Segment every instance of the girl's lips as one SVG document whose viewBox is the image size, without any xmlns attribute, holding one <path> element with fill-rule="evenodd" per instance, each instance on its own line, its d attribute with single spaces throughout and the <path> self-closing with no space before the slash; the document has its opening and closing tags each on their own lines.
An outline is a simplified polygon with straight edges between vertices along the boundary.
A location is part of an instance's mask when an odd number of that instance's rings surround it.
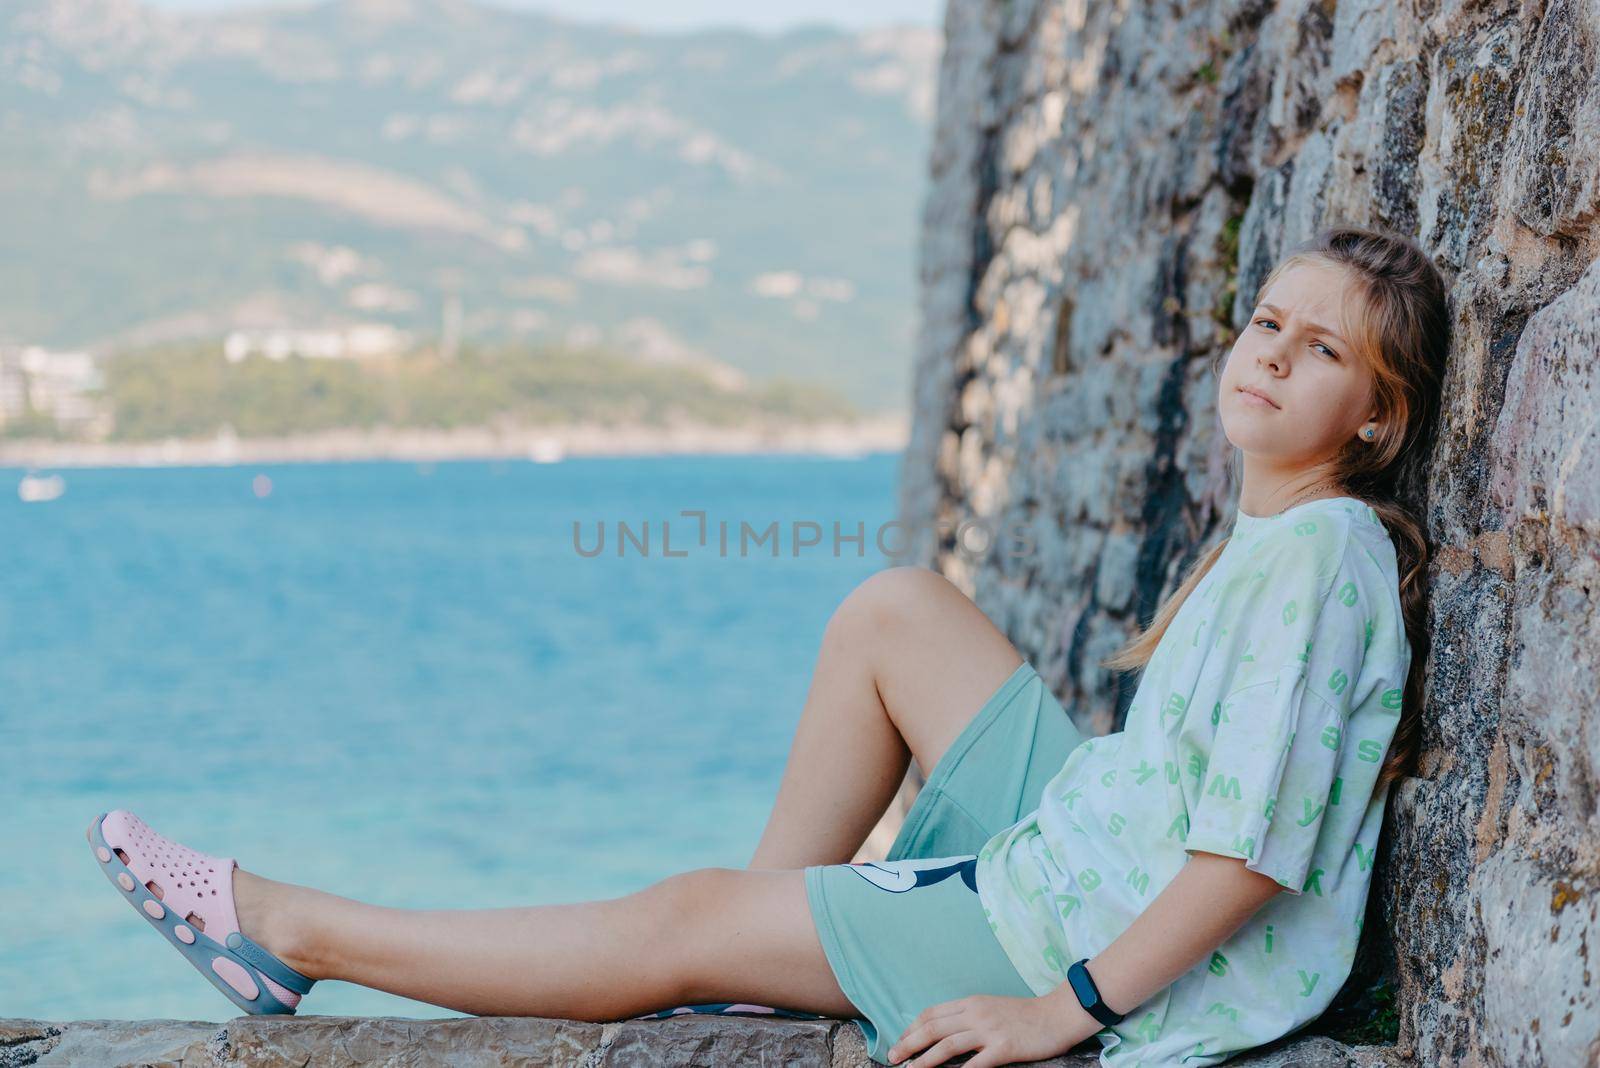
<svg viewBox="0 0 1600 1068">
<path fill-rule="evenodd" d="M 1274 410 L 1277 406 L 1259 395 L 1242 388 L 1238 391 L 1246 403 Z"/>
</svg>

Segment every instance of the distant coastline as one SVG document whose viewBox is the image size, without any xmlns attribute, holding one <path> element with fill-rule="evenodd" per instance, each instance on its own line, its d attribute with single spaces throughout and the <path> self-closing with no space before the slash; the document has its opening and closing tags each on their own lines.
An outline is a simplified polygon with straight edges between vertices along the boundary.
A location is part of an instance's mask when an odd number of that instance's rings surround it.
<svg viewBox="0 0 1600 1068">
<path fill-rule="evenodd" d="M 851 455 L 904 449 L 909 435 L 909 420 L 905 414 L 890 413 L 849 421 L 796 422 L 768 420 L 728 427 L 684 422 L 662 426 L 611 426 L 595 423 L 573 423 L 540 427 L 435 429 L 391 428 L 328 431 L 273 438 L 243 438 L 231 435 L 143 442 L 81 442 L 34 439 L 0 441 L 0 468 L 41 469 L 92 467 L 229 466 L 233 465 L 388 460 L 417 462 L 484 459 L 518 459 L 549 463 L 572 457 L 701 454 L 787 453 L 829 455 Z"/>
</svg>

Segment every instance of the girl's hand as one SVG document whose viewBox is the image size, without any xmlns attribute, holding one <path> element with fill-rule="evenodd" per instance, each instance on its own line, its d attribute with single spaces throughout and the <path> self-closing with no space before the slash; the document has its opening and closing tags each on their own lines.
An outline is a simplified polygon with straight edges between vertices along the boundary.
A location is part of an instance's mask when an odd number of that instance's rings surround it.
<svg viewBox="0 0 1600 1068">
<path fill-rule="evenodd" d="M 1064 1053 L 1096 1032 L 1074 1035 L 1078 1021 L 1068 1015 L 1064 1020 L 1057 1004 L 1049 998 L 975 995 L 931 1006 L 916 1017 L 888 1052 L 889 1061 L 897 1064 L 905 1056 L 923 1051 L 908 1063 L 908 1068 L 927 1068 L 969 1051 L 980 1051 L 962 1068 L 990 1068 L 997 1065 L 1046 1059 Z"/>
</svg>

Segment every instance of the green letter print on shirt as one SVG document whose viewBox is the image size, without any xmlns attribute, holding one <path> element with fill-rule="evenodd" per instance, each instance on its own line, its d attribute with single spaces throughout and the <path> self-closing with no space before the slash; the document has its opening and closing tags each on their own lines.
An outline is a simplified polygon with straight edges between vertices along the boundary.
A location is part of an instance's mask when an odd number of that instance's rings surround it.
<svg viewBox="0 0 1600 1068">
<path fill-rule="evenodd" d="M 1219 773 L 1212 779 L 1211 784 L 1207 791 L 1207 796 L 1218 796 L 1237 801 L 1242 800 L 1242 790 L 1237 776 L 1225 776 Z"/>
<path fill-rule="evenodd" d="M 1053 972 L 1065 974 L 1065 962 L 1058 948 L 1053 945 L 1049 945 L 1044 949 L 1043 958 L 1047 967 Z"/>
<path fill-rule="evenodd" d="M 1320 815 L 1324 807 L 1311 796 L 1305 796 L 1304 801 L 1304 817 L 1297 821 L 1300 826 L 1310 826 Z"/>
</svg>

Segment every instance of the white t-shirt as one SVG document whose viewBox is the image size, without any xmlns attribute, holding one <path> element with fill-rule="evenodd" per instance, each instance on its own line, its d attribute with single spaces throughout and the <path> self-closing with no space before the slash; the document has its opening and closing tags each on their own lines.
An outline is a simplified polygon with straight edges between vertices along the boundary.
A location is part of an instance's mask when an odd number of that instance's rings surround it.
<svg viewBox="0 0 1600 1068">
<path fill-rule="evenodd" d="M 977 864 L 978 891 L 991 927 L 1021 976 L 1039 996 L 1059 988 L 1072 961 L 1099 954 L 1131 924 L 1197 849 L 1238 858 L 1286 887 L 1203 961 L 1099 1035 L 1106 1066 L 1212 1065 L 1295 1030 L 1322 1013 L 1347 978 L 1356 950 L 1387 793 L 1373 790 L 1398 719 L 1411 652 L 1402 622 L 1395 548 L 1375 512 L 1359 498 L 1339 497 L 1306 502 L 1272 517 L 1255 517 L 1237 509 L 1228 545 L 1176 614 L 1144 671 L 1121 732 L 1083 741 L 1045 788 L 1037 810 L 984 843 Z"/>
</svg>

